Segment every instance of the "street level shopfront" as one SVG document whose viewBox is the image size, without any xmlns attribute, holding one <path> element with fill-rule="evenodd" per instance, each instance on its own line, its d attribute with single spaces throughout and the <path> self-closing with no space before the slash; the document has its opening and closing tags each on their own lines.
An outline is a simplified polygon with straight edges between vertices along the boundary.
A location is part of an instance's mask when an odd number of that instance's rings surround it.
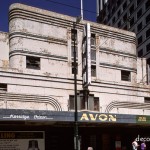
<svg viewBox="0 0 150 150">
<path fill-rule="evenodd" d="M 68 150 L 73 149 L 74 145 L 73 141 L 74 133 L 74 112 L 68 112 L 64 111 L 60 112 L 50 111 L 15 110 L 13 109 L 9 110 L 5 109 L 1 109 L 0 112 L 0 149 L 7 150 L 21 150 L 28 149 L 32 147 L 37 147 L 41 150 L 50 150 L 48 149 L 56 150 L 63 149 Z M 120 150 L 131 149 L 131 144 L 133 139 L 137 138 L 139 145 L 142 139 L 148 140 L 146 142 L 148 149 L 150 145 L 148 139 L 150 139 L 149 131 L 150 127 L 149 125 L 150 121 L 150 116 L 129 115 L 121 114 L 94 113 L 94 112 L 79 112 L 78 117 L 79 133 L 81 150 L 86 150 L 88 146 L 92 146 L 96 150 Z"/>
</svg>

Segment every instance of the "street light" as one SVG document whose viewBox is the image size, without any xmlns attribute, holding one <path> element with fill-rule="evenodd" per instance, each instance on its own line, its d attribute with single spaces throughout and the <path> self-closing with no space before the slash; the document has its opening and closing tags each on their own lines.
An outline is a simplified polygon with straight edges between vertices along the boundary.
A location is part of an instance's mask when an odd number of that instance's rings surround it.
<svg viewBox="0 0 150 150">
<path fill-rule="evenodd" d="M 76 48 L 76 36 L 74 32 L 74 36 L 73 40 L 74 38 L 74 43 L 73 48 L 74 46 L 74 92 L 75 98 L 74 97 L 75 106 L 75 113 L 74 120 L 75 118 L 74 123 L 75 123 L 74 136 L 75 140 L 74 138 L 74 148 L 75 150 L 79 150 L 79 146 L 78 141 L 79 141 L 78 134 L 78 115 L 77 104 L 78 106 L 77 99 L 77 68 L 76 55 L 77 57 Z M 76 20 L 76 22 L 73 22 L 73 28 L 74 30 L 75 31 L 76 27 L 76 24 L 80 22 L 82 18 L 83 17 L 77 17 Z"/>
</svg>

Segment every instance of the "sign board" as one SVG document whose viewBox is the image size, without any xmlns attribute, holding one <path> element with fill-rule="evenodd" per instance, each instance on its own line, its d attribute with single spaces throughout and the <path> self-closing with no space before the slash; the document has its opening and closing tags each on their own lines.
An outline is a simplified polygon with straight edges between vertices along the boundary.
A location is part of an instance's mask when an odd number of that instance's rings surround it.
<svg viewBox="0 0 150 150">
<path fill-rule="evenodd" d="M 83 82 L 83 86 L 84 88 L 89 86 L 91 83 L 91 38 L 90 25 L 88 22 L 85 26 L 84 31 L 83 41 L 82 45 L 83 43 L 82 47 L 83 45 L 82 56 L 82 70 Z"/>
<path fill-rule="evenodd" d="M 45 143 L 44 132 L 42 131 L 24 131 L 26 132 L 22 131 L 0 131 L 0 150 L 29 150 L 34 149 L 41 150 L 45 150 Z"/>
</svg>

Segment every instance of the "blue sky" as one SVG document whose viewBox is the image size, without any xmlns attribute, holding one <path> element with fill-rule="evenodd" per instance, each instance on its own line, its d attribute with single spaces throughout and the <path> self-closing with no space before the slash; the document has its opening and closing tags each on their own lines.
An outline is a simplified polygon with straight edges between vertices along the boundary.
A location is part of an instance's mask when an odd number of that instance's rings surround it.
<svg viewBox="0 0 150 150">
<path fill-rule="evenodd" d="M 80 16 L 80 0 L 0 0 L 0 31 L 7 32 L 8 32 L 8 16 L 9 6 L 13 3 L 21 3 L 32 6 L 48 10 L 53 11 L 59 13 L 65 14 L 70 16 L 74 16 L 75 17 Z M 84 18 L 85 20 L 89 20 L 95 22 L 96 20 L 96 0 L 83 0 Z M 70 6 L 65 6 L 68 5 Z M 71 6 L 73 7 L 68 7 Z M 75 7 L 77 8 L 74 8 Z"/>
</svg>

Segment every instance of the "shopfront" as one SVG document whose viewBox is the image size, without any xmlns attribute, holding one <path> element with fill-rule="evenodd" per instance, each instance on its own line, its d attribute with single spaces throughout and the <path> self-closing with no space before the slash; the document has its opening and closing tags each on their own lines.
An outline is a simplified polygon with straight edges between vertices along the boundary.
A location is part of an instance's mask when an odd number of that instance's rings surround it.
<svg viewBox="0 0 150 150">
<path fill-rule="evenodd" d="M 0 149 L 7 150 L 22 150 L 37 147 L 41 150 L 50 150 L 48 149 L 57 150 L 63 149 L 67 150 L 74 149 L 74 112 L 61 112 L 30 110 L 11 110 L 1 109 L 0 112 Z M 149 132 L 150 127 L 149 124 L 149 116 L 139 116 L 135 115 L 115 114 L 99 113 L 87 112 L 79 112 L 78 115 L 80 143 L 81 150 L 86 150 L 90 146 L 94 148 L 94 150 L 127 150 L 131 149 L 131 144 L 133 139 L 137 138 L 139 145 L 142 139 L 146 140 L 147 147 L 149 147 L 149 141 L 150 137 Z"/>
</svg>

